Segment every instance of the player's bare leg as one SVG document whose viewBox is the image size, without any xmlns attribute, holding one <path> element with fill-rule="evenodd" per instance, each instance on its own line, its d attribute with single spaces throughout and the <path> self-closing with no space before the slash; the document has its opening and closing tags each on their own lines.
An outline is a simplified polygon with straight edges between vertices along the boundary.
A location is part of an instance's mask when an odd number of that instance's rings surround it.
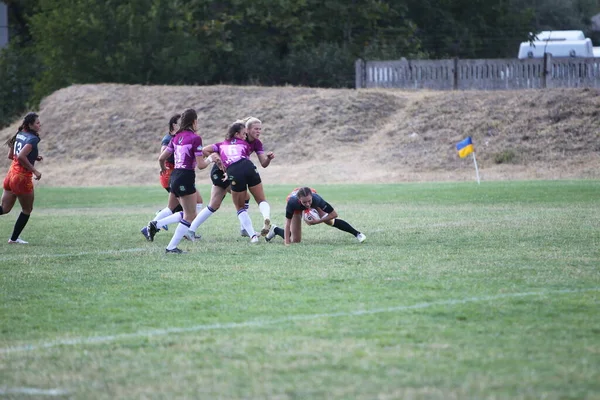
<svg viewBox="0 0 600 400">
<path fill-rule="evenodd" d="M 7 214 L 11 211 L 17 199 L 17 197 L 13 192 L 8 190 L 4 190 L 3 193 L 1 200 L 0 207 L 0 215 Z"/>
<path fill-rule="evenodd" d="M 292 217 L 290 231 L 291 229 L 291 243 L 299 243 L 301 242 L 302 234 L 302 214 L 300 213 L 295 213 Z"/>
</svg>

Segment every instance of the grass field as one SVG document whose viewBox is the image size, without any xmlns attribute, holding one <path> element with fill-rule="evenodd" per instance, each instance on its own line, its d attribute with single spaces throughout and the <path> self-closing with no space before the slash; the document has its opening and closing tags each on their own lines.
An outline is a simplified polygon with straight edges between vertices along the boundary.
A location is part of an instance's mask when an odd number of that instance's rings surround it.
<svg viewBox="0 0 600 400">
<path fill-rule="evenodd" d="M 19 208 L 0 218 L 0 398 L 145 399 L 227 399 L 248 398 L 309 399 L 600 399 L 600 181 L 536 181 L 524 182 L 443 183 L 315 186 L 344 219 L 368 236 L 361 245 L 351 235 L 323 225 L 303 228 L 303 243 L 285 247 L 281 238 L 252 246 L 241 236 L 230 199 L 201 229 L 202 241 L 182 244 L 188 255 L 164 255 L 172 231 L 159 233 L 154 243 L 146 242 L 138 231 L 167 200 L 161 188 L 38 188 L 34 213 L 22 236 L 30 246 L 6 245 Z M 274 223 L 283 224 L 285 197 L 293 186 L 266 186 Z M 250 211 L 257 229 L 261 219 L 255 203 Z M 208 196 L 208 186 L 200 186 L 201 194 Z"/>
</svg>

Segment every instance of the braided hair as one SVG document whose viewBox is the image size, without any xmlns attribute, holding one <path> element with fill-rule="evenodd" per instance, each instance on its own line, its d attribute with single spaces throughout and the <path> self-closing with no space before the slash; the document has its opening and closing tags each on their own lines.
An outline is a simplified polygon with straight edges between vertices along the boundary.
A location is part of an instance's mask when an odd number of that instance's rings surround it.
<svg viewBox="0 0 600 400">
<path fill-rule="evenodd" d="M 297 197 L 306 197 L 310 195 L 312 196 L 312 190 L 308 187 L 301 187 L 297 192 Z"/>
</svg>

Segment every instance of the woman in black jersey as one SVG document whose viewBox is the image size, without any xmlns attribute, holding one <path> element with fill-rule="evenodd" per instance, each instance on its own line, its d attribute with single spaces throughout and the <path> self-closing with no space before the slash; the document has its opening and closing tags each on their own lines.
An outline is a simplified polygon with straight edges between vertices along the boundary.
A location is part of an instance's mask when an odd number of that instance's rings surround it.
<svg viewBox="0 0 600 400">
<path fill-rule="evenodd" d="M 19 236 L 26 225 L 33 209 L 34 197 L 34 189 L 32 179 L 39 180 L 42 175 L 35 167 L 35 161 L 42 161 L 43 157 L 38 154 L 39 133 L 41 125 L 38 115 L 32 112 L 26 115 L 16 134 L 5 143 L 9 148 L 8 158 L 13 160 L 10 168 L 3 182 L 3 193 L 0 206 L 0 215 L 9 213 L 18 199 L 22 210 L 16 222 L 11 236 L 7 243 L 14 244 L 28 244 L 23 240 Z"/>
</svg>

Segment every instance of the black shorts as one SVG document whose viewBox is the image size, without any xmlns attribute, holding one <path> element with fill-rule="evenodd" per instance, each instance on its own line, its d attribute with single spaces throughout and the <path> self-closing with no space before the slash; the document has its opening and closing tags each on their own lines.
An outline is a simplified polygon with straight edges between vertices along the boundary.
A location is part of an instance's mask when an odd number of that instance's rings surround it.
<svg viewBox="0 0 600 400">
<path fill-rule="evenodd" d="M 171 192 L 177 197 L 181 197 L 186 195 L 190 195 L 196 193 L 195 182 L 195 170 L 179 169 L 175 169 L 172 173 L 170 179 L 170 188 Z"/>
<path fill-rule="evenodd" d="M 230 181 L 228 180 L 223 181 L 224 173 L 216 164 L 214 164 L 211 170 L 210 176 L 211 176 L 212 185 L 226 189 L 230 186 Z"/>
<path fill-rule="evenodd" d="M 241 192 L 245 191 L 247 187 L 252 187 L 261 183 L 261 178 L 255 165 L 248 159 L 242 159 L 229 166 L 227 170 L 228 175 L 231 182 L 231 189 L 235 192 Z"/>
</svg>

